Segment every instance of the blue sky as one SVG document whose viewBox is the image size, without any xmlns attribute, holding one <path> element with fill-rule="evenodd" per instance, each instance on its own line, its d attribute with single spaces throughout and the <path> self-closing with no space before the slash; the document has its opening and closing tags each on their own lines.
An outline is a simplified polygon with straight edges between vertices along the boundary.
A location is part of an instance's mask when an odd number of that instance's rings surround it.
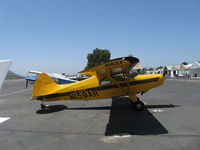
<svg viewBox="0 0 200 150">
<path fill-rule="evenodd" d="M 132 54 L 140 59 L 143 67 L 154 67 L 162 65 L 170 65 L 179 64 L 184 61 L 191 62 L 200 60 L 200 0 L 0 0 L 0 59 L 11 59 L 14 61 L 11 68 L 14 72 L 25 75 L 28 70 L 36 70 L 46 72 L 65 72 L 68 74 L 74 74 L 82 70 L 85 66 L 87 62 L 86 55 L 96 48 L 109 49 L 111 52 L 111 57 L 114 58 L 125 56 Z"/>
</svg>

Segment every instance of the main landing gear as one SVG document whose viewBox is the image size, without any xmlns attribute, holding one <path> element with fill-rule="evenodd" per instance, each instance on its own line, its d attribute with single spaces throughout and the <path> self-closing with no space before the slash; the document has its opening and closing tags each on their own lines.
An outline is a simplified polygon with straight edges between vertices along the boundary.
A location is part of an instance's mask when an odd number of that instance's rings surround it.
<svg viewBox="0 0 200 150">
<path fill-rule="evenodd" d="M 143 111 L 144 109 L 144 103 L 141 101 L 140 100 L 137 96 L 137 100 L 138 101 L 134 102 L 131 100 L 133 106 L 136 112 L 137 111 Z"/>
</svg>

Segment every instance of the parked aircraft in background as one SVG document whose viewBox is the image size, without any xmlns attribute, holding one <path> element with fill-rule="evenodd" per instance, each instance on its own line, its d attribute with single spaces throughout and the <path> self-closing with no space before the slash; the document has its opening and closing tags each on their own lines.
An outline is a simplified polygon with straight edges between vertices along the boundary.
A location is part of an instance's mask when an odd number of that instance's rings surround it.
<svg viewBox="0 0 200 150">
<path fill-rule="evenodd" d="M 8 71 L 10 66 L 12 62 L 11 60 L 0 60 L 0 90 L 2 86 Z"/>
<path fill-rule="evenodd" d="M 52 78 L 53 78 L 54 81 L 59 84 L 66 84 L 73 83 L 77 82 L 77 80 L 69 78 L 64 75 L 56 73 L 46 73 Z M 26 89 L 28 86 L 29 81 L 35 81 L 37 79 L 38 75 L 42 73 L 43 72 L 35 71 L 28 71 L 28 75 L 26 77 Z"/>
<path fill-rule="evenodd" d="M 38 77 L 34 84 L 32 95 L 32 100 L 38 100 L 42 102 L 41 107 L 43 109 L 47 108 L 43 103 L 49 101 L 72 100 L 89 100 L 109 98 L 123 96 L 129 96 L 130 99 L 136 111 L 140 111 L 144 109 L 144 104 L 136 95 L 140 93 L 142 94 L 145 93 L 151 89 L 156 87 L 162 85 L 164 81 L 163 75 L 159 74 L 149 75 L 140 75 L 134 72 L 130 74 L 130 71 L 135 65 L 139 63 L 139 59 L 135 57 L 123 57 L 121 58 L 114 59 L 105 63 L 89 69 L 84 71 L 80 72 L 82 74 L 92 76 L 89 78 L 78 82 L 62 85 L 58 84 L 53 80 L 49 76 L 49 75 L 45 73 L 41 73 Z"/>
</svg>

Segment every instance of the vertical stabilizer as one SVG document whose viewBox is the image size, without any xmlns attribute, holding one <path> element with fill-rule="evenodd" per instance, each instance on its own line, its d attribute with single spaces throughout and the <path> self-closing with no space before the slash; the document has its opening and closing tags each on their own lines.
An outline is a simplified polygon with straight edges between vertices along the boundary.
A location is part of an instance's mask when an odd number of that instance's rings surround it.
<svg viewBox="0 0 200 150">
<path fill-rule="evenodd" d="M 3 83 L 7 74 L 7 73 L 12 61 L 10 60 L 0 60 L 0 90 L 1 88 Z"/>
<path fill-rule="evenodd" d="M 44 96 L 45 95 L 51 94 L 58 90 L 60 86 L 61 85 L 56 84 L 56 82 L 54 82 L 52 78 L 45 73 L 41 73 L 38 77 L 34 84 L 32 92 L 32 97 Z"/>
</svg>

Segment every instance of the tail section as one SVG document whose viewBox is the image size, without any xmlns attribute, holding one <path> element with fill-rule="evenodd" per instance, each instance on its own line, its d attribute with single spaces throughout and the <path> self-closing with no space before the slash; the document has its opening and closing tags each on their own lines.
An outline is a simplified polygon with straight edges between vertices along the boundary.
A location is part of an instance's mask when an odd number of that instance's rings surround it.
<svg viewBox="0 0 200 150">
<path fill-rule="evenodd" d="M 45 73 L 41 73 L 38 77 L 34 84 L 33 90 L 32 91 L 32 95 L 33 99 L 34 99 L 39 96 L 43 96 L 46 95 L 51 94 L 59 89 L 60 85 L 59 85 L 50 77 Z"/>
</svg>

